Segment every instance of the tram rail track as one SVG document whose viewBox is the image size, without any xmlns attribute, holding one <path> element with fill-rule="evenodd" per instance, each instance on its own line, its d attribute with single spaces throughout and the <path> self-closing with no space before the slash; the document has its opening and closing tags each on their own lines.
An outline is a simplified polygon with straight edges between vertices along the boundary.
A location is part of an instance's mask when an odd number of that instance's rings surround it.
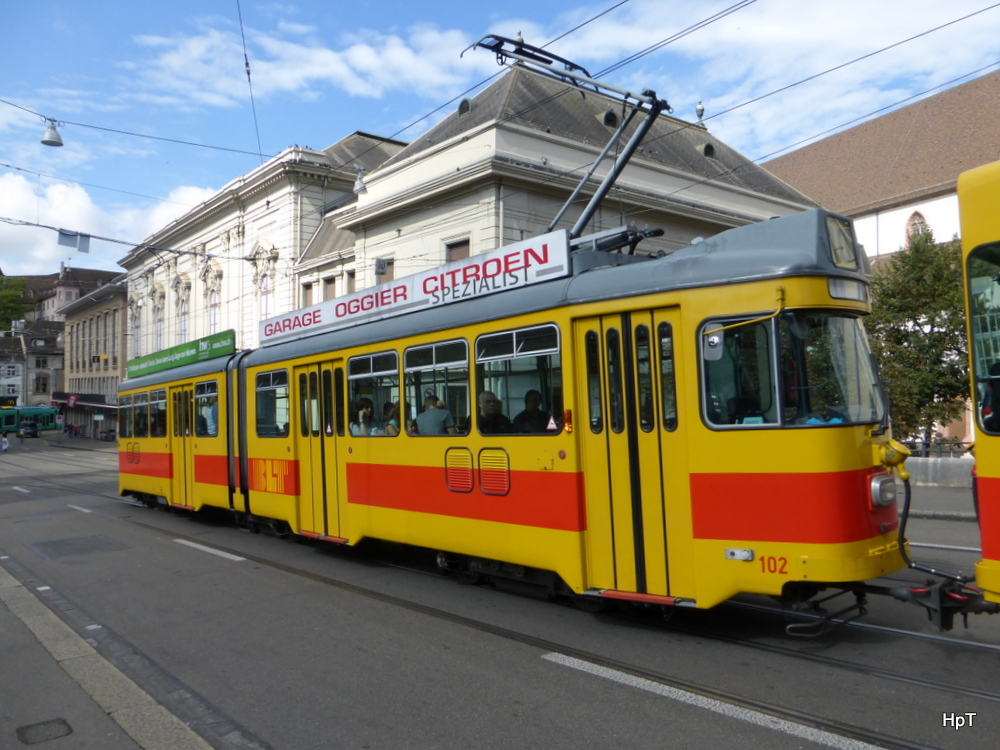
<svg viewBox="0 0 1000 750">
<path fill-rule="evenodd" d="M 834 720 L 820 718 L 801 711 L 753 699 L 709 685 L 681 678 L 619 659 L 422 603 L 302 567 L 213 542 L 210 546 L 222 553 L 238 556 L 281 572 L 417 613 L 565 657 L 712 700 L 863 743 L 886 748 L 927 748 L 932 746 Z M 811 663 L 867 676 L 881 678 L 961 697 L 1000 702 L 1000 693 L 952 683 L 828 656 L 807 653 L 794 649 L 675 626 L 668 622 L 652 622 L 627 618 L 633 623 L 754 650 L 806 661 Z M 206 545 L 204 536 L 191 536 L 131 517 L 130 522 L 166 537 Z M 379 564 L 427 575 L 441 575 L 430 570 L 378 560 Z M 950 641 L 957 646 L 998 650 L 990 644 Z M 895 630 L 896 635 L 920 635 Z"/>
<path fill-rule="evenodd" d="M 586 663 L 702 697 L 864 743 L 890 748 L 921 748 L 927 746 L 920 743 L 832 720 L 818 718 L 793 709 L 755 700 L 708 685 L 684 679 L 617 659 L 411 600 L 266 556 L 210 541 L 212 547 L 282 572 L 418 613 Z M 831 656 L 806 652 L 790 646 L 749 640 L 711 631 L 680 626 L 675 623 L 630 617 L 632 623 L 757 651 L 805 661 L 826 667 L 907 684 L 964 698 L 1000 702 L 1000 693 Z M 1000 647 L 992 644 L 958 640 L 869 624 L 853 622 L 843 627 L 875 630 L 898 637 L 928 640 L 950 646 L 996 652 Z M 206 536 L 186 534 L 173 524 L 168 527 L 142 519 L 140 515 L 122 519 L 158 535 L 205 544 Z M 67 490 L 132 506 L 137 504 L 105 492 L 89 490 L 43 477 L 30 483 Z M 377 559 L 378 564 L 438 577 L 440 573 L 431 567 L 420 568 Z M 785 618 L 787 611 L 766 607 L 753 607 L 764 614 Z M 322 549 L 334 549 L 304 540 L 298 540 Z M 741 602 L 731 606 L 748 606 Z"/>
</svg>

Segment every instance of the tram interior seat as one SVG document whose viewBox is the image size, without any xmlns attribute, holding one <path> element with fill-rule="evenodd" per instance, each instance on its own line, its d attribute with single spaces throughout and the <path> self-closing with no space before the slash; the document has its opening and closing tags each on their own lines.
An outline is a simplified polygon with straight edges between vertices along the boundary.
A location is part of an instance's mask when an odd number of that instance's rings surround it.
<svg viewBox="0 0 1000 750">
<path fill-rule="evenodd" d="M 760 404 L 757 398 L 745 396 L 737 396 L 727 400 L 727 408 L 729 424 L 746 424 L 765 421 L 763 419 L 764 415 L 760 408 Z"/>
</svg>

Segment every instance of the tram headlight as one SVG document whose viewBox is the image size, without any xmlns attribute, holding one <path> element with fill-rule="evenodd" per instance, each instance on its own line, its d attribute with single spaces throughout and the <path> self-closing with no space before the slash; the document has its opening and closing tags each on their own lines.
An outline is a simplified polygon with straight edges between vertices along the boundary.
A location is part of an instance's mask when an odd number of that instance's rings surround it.
<svg viewBox="0 0 1000 750">
<path fill-rule="evenodd" d="M 871 502 L 873 507 L 886 507 L 895 504 L 897 499 L 897 488 L 893 476 L 874 476 L 871 481 Z"/>
</svg>

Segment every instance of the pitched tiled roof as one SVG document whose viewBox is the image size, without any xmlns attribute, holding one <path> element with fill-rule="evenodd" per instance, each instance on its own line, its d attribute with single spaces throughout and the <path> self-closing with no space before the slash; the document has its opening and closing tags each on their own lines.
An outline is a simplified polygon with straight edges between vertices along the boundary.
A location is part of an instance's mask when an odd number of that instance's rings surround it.
<svg viewBox="0 0 1000 750">
<path fill-rule="evenodd" d="M 372 171 L 406 146 L 405 142 L 357 131 L 323 150 L 334 166 L 347 165 L 351 167 L 349 171 L 350 179 L 354 180 L 354 168 L 358 165 L 362 166 L 366 171 Z"/>
<path fill-rule="evenodd" d="M 601 120 L 609 105 L 609 99 L 516 67 L 470 100 L 466 100 L 453 112 L 386 162 L 386 166 L 411 157 L 436 144 L 495 121 L 511 122 L 587 144 L 598 150 L 606 145 L 614 130 L 604 125 Z M 651 161 L 702 177 L 758 192 L 779 199 L 811 204 L 804 196 L 716 138 L 702 127 L 664 115 L 654 124 L 634 157 L 636 161 Z M 622 146 L 643 118 L 637 116 L 623 138 Z M 624 115 L 619 104 L 615 110 L 619 118 Z M 706 149 L 714 156 L 707 158 Z"/>
<path fill-rule="evenodd" d="M 1000 71 L 996 71 L 849 129 L 765 163 L 763 167 L 804 193 L 827 209 L 854 216 L 954 191 L 958 175 L 963 171 L 1000 159 L 1000 118 L 996 114 L 1000 105 Z"/>
</svg>

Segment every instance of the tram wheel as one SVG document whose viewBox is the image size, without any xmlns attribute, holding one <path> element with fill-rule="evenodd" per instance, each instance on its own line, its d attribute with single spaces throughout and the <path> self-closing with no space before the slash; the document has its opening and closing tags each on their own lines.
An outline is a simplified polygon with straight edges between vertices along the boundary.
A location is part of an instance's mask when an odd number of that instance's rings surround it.
<svg viewBox="0 0 1000 750">
<path fill-rule="evenodd" d="M 598 597 L 588 596 L 575 596 L 573 600 L 576 607 L 582 611 L 590 613 L 599 613 L 605 611 L 608 606 L 608 602 Z"/>
</svg>

